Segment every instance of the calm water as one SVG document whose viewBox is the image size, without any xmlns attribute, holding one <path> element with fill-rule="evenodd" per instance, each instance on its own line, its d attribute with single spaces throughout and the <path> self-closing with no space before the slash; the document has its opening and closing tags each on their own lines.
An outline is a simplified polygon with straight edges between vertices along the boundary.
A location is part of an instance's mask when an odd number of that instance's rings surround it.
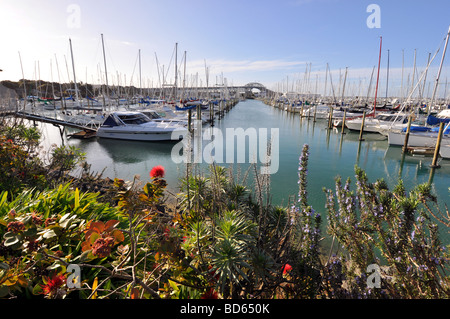
<svg viewBox="0 0 450 319">
<path fill-rule="evenodd" d="M 354 184 L 354 166 L 358 165 L 366 171 L 370 180 L 374 182 L 378 178 L 384 178 L 390 187 L 394 187 L 401 176 L 409 190 L 415 185 L 427 182 L 431 179 L 434 193 L 437 194 L 442 205 L 449 202 L 450 161 L 442 160 L 440 168 L 433 171 L 429 168 L 432 158 L 406 155 L 402 159 L 401 148 L 389 146 L 386 138 L 378 134 L 364 134 L 364 141 L 359 141 L 359 133 L 348 132 L 344 135 L 337 129 L 330 130 L 326 129 L 327 120 L 300 119 L 299 115 L 281 111 L 256 100 L 246 100 L 237 104 L 222 120 L 216 122 L 216 127 L 224 130 L 229 127 L 239 128 L 279 128 L 279 168 L 277 173 L 271 175 L 272 203 L 287 205 L 289 200 L 298 192 L 298 162 L 302 147 L 305 143 L 310 145 L 310 152 L 308 170 L 308 189 L 309 203 L 318 211 L 324 212 L 325 195 L 322 189 L 324 187 L 334 189 L 334 178 L 339 174 L 344 180 L 350 176 Z M 185 172 L 185 164 L 175 164 L 171 158 L 172 143 L 162 143 L 123 141 L 100 139 L 81 140 L 64 138 L 66 144 L 78 146 L 87 156 L 87 162 L 92 165 L 92 171 L 104 171 L 103 176 L 123 178 L 130 181 L 137 173 L 143 181 L 149 180 L 149 172 L 154 165 L 164 165 L 167 173 L 166 178 L 170 186 L 176 189 L 178 185 L 178 180 Z M 43 129 L 49 143 L 61 143 L 61 138 L 57 129 L 46 124 Z M 241 169 L 245 171 L 246 165 L 242 165 Z"/>
</svg>

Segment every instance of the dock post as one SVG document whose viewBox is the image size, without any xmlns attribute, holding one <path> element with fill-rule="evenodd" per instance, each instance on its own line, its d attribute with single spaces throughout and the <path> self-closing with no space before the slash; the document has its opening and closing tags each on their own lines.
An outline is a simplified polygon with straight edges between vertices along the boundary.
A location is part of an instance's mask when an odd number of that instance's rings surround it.
<svg viewBox="0 0 450 319">
<path fill-rule="evenodd" d="M 188 111 L 188 130 L 190 134 L 192 131 L 192 119 L 191 121 L 192 115 L 192 111 L 190 108 Z"/>
<path fill-rule="evenodd" d="M 435 149 L 432 164 L 429 166 L 432 168 L 439 168 L 440 166 L 437 162 L 439 155 L 441 141 L 445 122 L 441 122 L 440 124 L 439 131 L 438 135 Z"/>
<path fill-rule="evenodd" d="M 301 120 L 303 117 L 303 113 L 304 109 L 303 102 L 301 106 L 300 116 Z"/>
<path fill-rule="evenodd" d="M 210 122 L 211 126 L 214 126 L 214 118 L 213 105 L 211 101 L 209 103 L 210 118 Z"/>
<path fill-rule="evenodd" d="M 314 122 L 316 122 L 316 113 L 317 107 L 315 104 L 314 109 L 313 123 Z"/>
<path fill-rule="evenodd" d="M 332 129 L 332 124 L 333 110 L 334 109 L 330 108 L 328 119 L 328 129 Z"/>
<path fill-rule="evenodd" d="M 202 118 L 201 107 L 199 103 L 196 108 L 197 114 L 197 120 L 202 120 Z"/>
<path fill-rule="evenodd" d="M 363 133 L 365 121 L 365 117 L 366 115 L 364 110 L 363 112 L 363 116 L 361 126 L 359 138 L 359 141 L 363 141 L 364 140 L 363 137 Z"/>
<path fill-rule="evenodd" d="M 346 114 L 346 110 L 345 108 L 343 117 L 342 126 L 341 133 L 342 135 L 345 134 L 344 129 L 345 131 L 345 126 Z"/>
<path fill-rule="evenodd" d="M 405 134 L 405 138 L 403 147 L 402 151 L 404 154 L 407 150 L 407 147 L 409 139 L 411 123 L 412 119 L 412 114 L 409 115 L 408 121 L 407 130 Z"/>
</svg>

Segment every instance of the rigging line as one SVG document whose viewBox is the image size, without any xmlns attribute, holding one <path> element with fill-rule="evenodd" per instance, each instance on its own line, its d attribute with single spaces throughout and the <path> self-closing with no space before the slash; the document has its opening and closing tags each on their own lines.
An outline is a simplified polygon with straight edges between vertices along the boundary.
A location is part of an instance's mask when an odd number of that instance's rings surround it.
<svg viewBox="0 0 450 319">
<path fill-rule="evenodd" d="M 131 74 L 130 82 L 130 86 L 132 85 L 133 81 L 134 74 L 135 72 L 139 57 L 139 52 L 138 52 L 135 62 L 132 75 Z"/>
<path fill-rule="evenodd" d="M 96 65 L 98 60 L 99 51 L 101 44 L 101 39 L 98 39 L 97 42 L 97 46 L 95 52 L 96 53 L 92 56 L 91 63 L 89 64 L 93 65 Z M 95 66 L 94 69 L 96 68 Z"/>
<path fill-rule="evenodd" d="M 107 62 L 111 64 L 112 64 L 114 71 L 118 72 L 118 68 L 116 66 L 112 57 L 112 55 L 110 51 L 111 51 L 109 47 L 109 45 L 107 41 L 104 41 L 105 46 L 106 50 L 106 53 L 109 59 Z"/>
<path fill-rule="evenodd" d="M 170 68 L 171 65 L 174 59 L 174 57 L 176 48 L 175 46 L 173 51 L 172 54 L 168 67 L 166 71 L 166 74 L 164 76 L 165 79 L 167 79 L 167 76 L 169 72 Z"/>
<path fill-rule="evenodd" d="M 427 72 L 428 69 L 432 63 L 434 59 L 437 55 L 440 50 L 441 45 L 439 45 L 439 46 L 435 53 L 431 59 L 427 64 L 426 68 L 425 69 L 422 73 L 418 81 L 415 85 L 411 91 L 408 96 L 403 103 L 402 106 L 397 114 L 397 115 L 394 120 L 390 126 L 390 129 L 394 123 L 397 119 L 399 115 L 400 112 L 402 112 L 409 102 L 412 96 L 417 88 L 420 84 L 420 83 Z"/>
</svg>

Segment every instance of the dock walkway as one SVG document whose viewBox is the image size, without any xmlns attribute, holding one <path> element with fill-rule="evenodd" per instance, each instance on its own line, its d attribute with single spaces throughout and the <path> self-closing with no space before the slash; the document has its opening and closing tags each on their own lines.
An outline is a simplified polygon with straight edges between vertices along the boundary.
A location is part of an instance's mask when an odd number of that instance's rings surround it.
<svg viewBox="0 0 450 319">
<path fill-rule="evenodd" d="M 20 112 L 15 112 L 16 116 L 31 120 L 39 121 L 52 124 L 57 125 L 65 126 L 82 130 L 87 131 L 96 132 L 97 130 L 97 124 L 93 122 L 89 123 L 79 123 L 66 120 L 59 119 L 31 113 L 26 112 L 22 111 L 18 111 Z"/>
</svg>

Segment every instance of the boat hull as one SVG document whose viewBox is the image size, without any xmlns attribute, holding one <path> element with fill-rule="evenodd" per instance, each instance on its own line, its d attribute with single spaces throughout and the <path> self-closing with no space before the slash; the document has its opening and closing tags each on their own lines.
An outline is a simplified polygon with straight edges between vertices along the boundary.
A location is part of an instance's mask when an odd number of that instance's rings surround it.
<svg viewBox="0 0 450 319">
<path fill-rule="evenodd" d="M 438 135 L 435 133 L 424 132 L 418 133 L 410 132 L 408 139 L 408 146 L 413 147 L 434 147 L 436 144 Z M 399 132 L 389 131 L 388 134 L 388 141 L 389 145 L 403 146 L 405 141 L 405 137 L 406 133 L 404 132 Z M 450 139 L 448 136 L 444 135 L 442 138 L 450 141 Z"/>
<path fill-rule="evenodd" d="M 448 145 L 441 145 L 440 148 L 440 155 L 441 157 L 446 159 L 450 159 L 450 144 L 446 144 Z"/>
<path fill-rule="evenodd" d="M 116 139 L 124 140 L 145 141 L 180 141 L 187 132 L 187 130 L 178 129 L 171 131 L 144 131 L 122 130 L 104 128 L 100 128 L 97 132 L 97 136 L 101 138 Z"/>
<path fill-rule="evenodd" d="M 378 133 L 379 131 L 379 122 L 377 121 L 376 123 L 372 123 L 366 119 L 365 119 L 363 131 L 366 132 Z M 346 127 L 351 130 L 356 131 L 361 131 L 362 119 L 357 119 L 355 120 L 350 120 L 345 122 Z"/>
</svg>

